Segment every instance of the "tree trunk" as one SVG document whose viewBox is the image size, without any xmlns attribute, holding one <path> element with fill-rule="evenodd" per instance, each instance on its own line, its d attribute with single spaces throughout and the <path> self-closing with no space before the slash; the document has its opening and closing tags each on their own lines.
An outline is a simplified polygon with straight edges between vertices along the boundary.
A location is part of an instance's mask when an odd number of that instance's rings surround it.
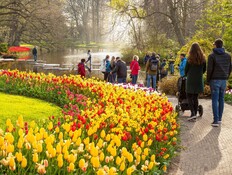
<svg viewBox="0 0 232 175">
<path fill-rule="evenodd" d="M 175 33 L 177 37 L 178 41 L 181 46 L 185 45 L 185 41 L 181 28 L 181 24 L 178 18 L 177 9 L 176 5 L 175 7 L 175 2 L 170 1 L 172 0 L 167 0 L 168 7 L 170 15 L 170 19 L 174 28 Z"/>
</svg>

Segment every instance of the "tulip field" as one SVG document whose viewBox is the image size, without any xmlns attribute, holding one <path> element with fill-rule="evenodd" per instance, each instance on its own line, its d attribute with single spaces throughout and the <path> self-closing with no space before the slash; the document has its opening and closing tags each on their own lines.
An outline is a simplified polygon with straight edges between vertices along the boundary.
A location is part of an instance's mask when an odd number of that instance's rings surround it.
<svg viewBox="0 0 232 175">
<path fill-rule="evenodd" d="M 105 83 L 95 78 L 87 79 L 83 79 L 78 75 L 62 76 L 48 75 L 29 72 L 20 72 L 16 70 L 10 71 L 4 70 L 0 72 L 0 91 L 7 93 L 21 95 L 41 99 L 56 104 L 62 108 L 62 114 L 60 117 L 48 116 L 48 119 L 44 121 L 37 119 L 33 121 L 25 121 L 20 115 L 17 121 L 12 121 L 8 118 L 6 122 L 6 130 L 0 129 L 0 174 L 4 174 L 9 175 L 13 174 L 32 175 L 38 174 L 61 175 L 67 174 L 80 175 L 132 175 L 130 174 L 140 175 L 144 174 L 153 175 L 163 174 L 167 171 L 167 167 L 175 153 L 177 145 L 177 139 L 179 128 L 177 121 L 177 115 L 173 109 L 172 105 L 166 96 L 158 93 L 149 93 L 143 90 L 127 89 L 123 87 Z"/>
</svg>

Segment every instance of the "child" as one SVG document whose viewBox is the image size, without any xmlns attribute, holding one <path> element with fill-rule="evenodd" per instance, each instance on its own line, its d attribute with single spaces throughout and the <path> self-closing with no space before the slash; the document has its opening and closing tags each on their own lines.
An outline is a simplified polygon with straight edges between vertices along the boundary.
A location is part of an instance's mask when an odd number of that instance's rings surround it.
<svg viewBox="0 0 232 175">
<path fill-rule="evenodd" d="M 82 76 L 83 77 L 85 77 L 86 72 L 85 71 L 85 66 L 84 62 L 85 64 L 85 59 L 81 59 L 81 61 L 78 65 L 78 74 Z"/>
</svg>

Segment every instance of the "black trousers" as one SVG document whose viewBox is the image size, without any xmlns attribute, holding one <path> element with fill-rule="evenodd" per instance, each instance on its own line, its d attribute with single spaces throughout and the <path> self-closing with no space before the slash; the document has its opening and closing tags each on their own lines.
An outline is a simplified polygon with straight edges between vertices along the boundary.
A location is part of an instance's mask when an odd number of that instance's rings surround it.
<svg viewBox="0 0 232 175">
<path fill-rule="evenodd" d="M 104 80 L 108 82 L 108 78 L 110 74 L 110 72 L 104 72 Z"/>
<path fill-rule="evenodd" d="M 198 105 L 198 94 L 193 94 L 187 93 L 187 97 L 189 105 L 189 107 L 191 111 L 191 116 L 196 116 L 197 115 Z"/>
</svg>

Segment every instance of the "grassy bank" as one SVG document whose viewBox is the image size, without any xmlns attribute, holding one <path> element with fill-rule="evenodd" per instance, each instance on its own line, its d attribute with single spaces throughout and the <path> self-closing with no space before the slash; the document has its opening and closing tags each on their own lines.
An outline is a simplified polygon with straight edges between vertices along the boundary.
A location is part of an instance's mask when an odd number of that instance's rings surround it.
<svg viewBox="0 0 232 175">
<path fill-rule="evenodd" d="M 49 118 L 47 117 L 52 116 L 59 116 L 61 113 L 61 108 L 58 107 L 53 104 L 36 99 L 21 96 L 5 94 L 4 93 L 0 93 L 0 128 L 5 129 L 5 122 L 8 118 L 12 120 L 12 121 L 16 121 L 19 115 L 22 115 L 24 118 L 24 120 L 29 122 L 33 120 Z"/>
</svg>

